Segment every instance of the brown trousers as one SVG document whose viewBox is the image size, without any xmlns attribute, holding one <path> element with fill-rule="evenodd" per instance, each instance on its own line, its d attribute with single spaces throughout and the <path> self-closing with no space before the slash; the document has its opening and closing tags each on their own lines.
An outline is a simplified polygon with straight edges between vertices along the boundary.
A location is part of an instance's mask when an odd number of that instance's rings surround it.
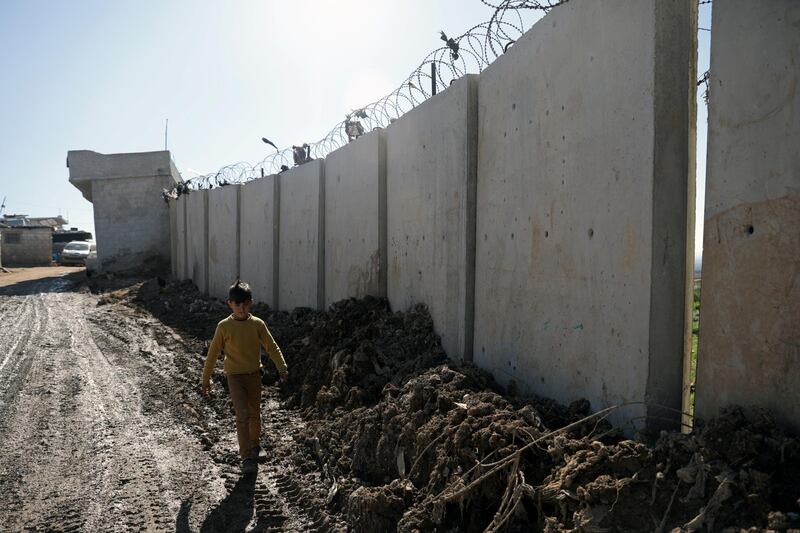
<svg viewBox="0 0 800 533">
<path fill-rule="evenodd" d="M 227 376 L 229 390 L 235 413 L 237 434 L 241 459 L 251 458 L 253 448 L 259 445 L 261 430 L 261 416 L 260 409 L 262 384 L 260 370 L 249 374 L 232 374 Z"/>
</svg>

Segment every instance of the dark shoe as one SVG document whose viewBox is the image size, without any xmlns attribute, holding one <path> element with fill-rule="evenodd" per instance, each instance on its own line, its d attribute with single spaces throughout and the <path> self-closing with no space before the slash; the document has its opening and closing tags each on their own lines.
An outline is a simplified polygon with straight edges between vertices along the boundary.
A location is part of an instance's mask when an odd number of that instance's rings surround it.
<svg viewBox="0 0 800 533">
<path fill-rule="evenodd" d="M 256 460 L 260 463 L 266 462 L 267 456 L 266 452 L 259 446 L 255 446 L 251 452 L 251 457 Z"/>
<path fill-rule="evenodd" d="M 243 475 L 255 474 L 258 470 L 258 464 L 256 460 L 251 458 L 243 460 L 241 470 Z"/>
</svg>

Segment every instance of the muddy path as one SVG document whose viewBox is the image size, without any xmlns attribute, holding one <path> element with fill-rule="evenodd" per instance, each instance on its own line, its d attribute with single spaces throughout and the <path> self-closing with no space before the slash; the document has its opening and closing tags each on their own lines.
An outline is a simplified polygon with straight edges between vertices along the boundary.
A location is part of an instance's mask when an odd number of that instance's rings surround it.
<svg viewBox="0 0 800 533">
<path fill-rule="evenodd" d="M 345 528 L 324 510 L 327 486 L 313 463 L 303 461 L 292 435 L 304 427 L 297 415 L 278 406 L 278 390 L 267 386 L 264 396 L 264 444 L 270 456 L 256 476 L 240 476 L 231 409 L 226 394 L 218 387 L 214 397 L 205 401 L 197 391 L 202 345 L 186 339 L 144 311 L 121 303 L 109 303 L 83 289 L 81 279 L 75 275 L 20 283 L 0 289 L 0 516 L 3 531 L 337 531 Z"/>
</svg>

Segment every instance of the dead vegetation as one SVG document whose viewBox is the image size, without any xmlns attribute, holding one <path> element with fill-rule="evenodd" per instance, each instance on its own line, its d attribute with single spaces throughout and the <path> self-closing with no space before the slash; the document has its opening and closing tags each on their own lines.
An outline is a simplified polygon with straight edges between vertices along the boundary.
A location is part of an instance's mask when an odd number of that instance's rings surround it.
<svg viewBox="0 0 800 533">
<path fill-rule="evenodd" d="M 330 511 L 344 514 L 352 531 L 543 531 L 554 532 L 653 531 L 789 531 L 800 528 L 800 441 L 780 428 L 767 412 L 748 412 L 734 406 L 707 424 L 698 423 L 691 434 L 663 433 L 653 443 L 624 439 L 603 420 L 606 410 L 592 415 L 585 399 L 564 407 L 546 398 L 506 396 L 489 375 L 472 366 L 446 361 L 426 310 L 420 306 L 405 313 L 392 313 L 384 299 L 369 298 L 340 302 L 324 313 L 301 308 L 290 313 L 274 312 L 261 305 L 255 313 L 265 319 L 288 358 L 291 380 L 284 393 L 286 407 L 300 409 L 307 424 L 296 436 L 309 459 L 316 463 L 329 487 L 327 502 Z M 204 340 L 210 337 L 215 323 L 226 314 L 222 303 L 203 298 L 188 284 L 170 284 L 162 290 L 152 281 L 139 286 L 132 299 L 169 323 Z"/>
</svg>

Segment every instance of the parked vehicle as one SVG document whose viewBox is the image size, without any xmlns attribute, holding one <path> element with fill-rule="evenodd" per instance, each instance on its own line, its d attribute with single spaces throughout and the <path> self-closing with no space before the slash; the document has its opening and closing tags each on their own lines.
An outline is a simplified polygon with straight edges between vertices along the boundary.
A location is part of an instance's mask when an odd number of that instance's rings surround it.
<svg viewBox="0 0 800 533">
<path fill-rule="evenodd" d="M 64 246 L 60 256 L 60 265 L 85 265 L 86 259 L 91 252 L 96 250 L 96 246 L 95 243 L 88 241 L 73 241 Z"/>
<path fill-rule="evenodd" d="M 88 255 L 85 261 L 86 272 L 86 276 L 90 278 L 92 274 L 99 272 L 99 262 L 97 256 L 96 250 L 91 250 Z"/>
</svg>

